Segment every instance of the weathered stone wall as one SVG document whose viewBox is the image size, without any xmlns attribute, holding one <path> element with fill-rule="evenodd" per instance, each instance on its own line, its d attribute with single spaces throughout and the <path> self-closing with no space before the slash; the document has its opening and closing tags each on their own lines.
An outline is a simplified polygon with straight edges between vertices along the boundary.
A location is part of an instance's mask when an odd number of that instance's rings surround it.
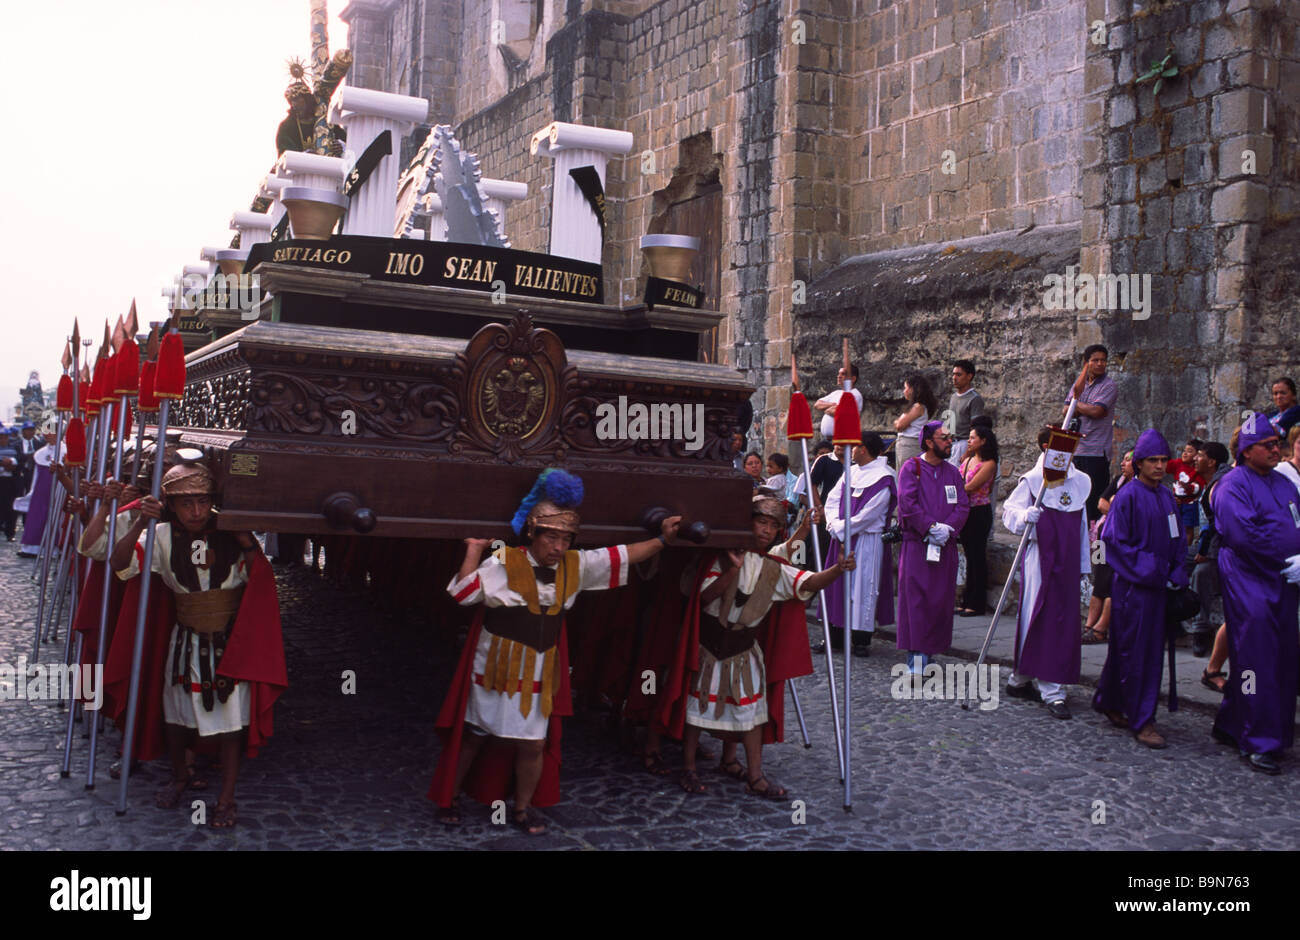
<svg viewBox="0 0 1300 940">
<path fill-rule="evenodd" d="M 723 189 L 721 354 L 758 386 L 752 444 L 785 450 L 781 426 L 793 350 L 812 397 L 829 389 L 844 334 L 864 368 L 868 425 L 885 427 L 901 409 L 901 377 L 916 368 L 929 372 L 943 403 L 952 358 L 972 357 L 981 369 L 976 383 L 998 413 L 1000 437 L 1024 456 L 1036 426 L 1055 415 L 1087 342 L 1106 341 L 1121 390 L 1117 435 L 1121 443 L 1152 422 L 1174 438 L 1199 429 L 1225 440 L 1239 409 L 1264 404 L 1263 383 L 1294 360 L 1293 252 L 1265 251 L 1300 213 L 1300 60 L 1296 37 L 1300 0 L 544 0 L 429 0 L 424 28 L 431 111 L 452 123 L 487 175 L 526 182 L 530 196 L 512 207 L 507 232 L 521 249 L 547 249 L 552 164 L 527 155 L 529 136 L 554 119 L 628 130 L 636 140 L 629 156 L 609 161 L 606 186 L 611 219 L 604 258 L 608 300 L 632 303 L 644 268 L 639 247 L 679 167 L 690 172 L 682 141 L 711 140 Z M 1153 287 L 1149 318 L 1134 320 L 1131 311 L 1052 308 L 1042 279 L 1074 265 L 1080 274 L 1150 274 Z M 400 45 L 411 45 L 412 0 L 354 0 L 353 6 L 383 8 L 392 38 L 382 71 L 389 90 L 401 91 Z M 1171 43 L 1180 75 L 1155 96 L 1136 76 Z M 1240 166 L 1245 148 L 1257 154 L 1253 174 Z M 374 27 L 356 37 L 373 54 Z"/>
</svg>

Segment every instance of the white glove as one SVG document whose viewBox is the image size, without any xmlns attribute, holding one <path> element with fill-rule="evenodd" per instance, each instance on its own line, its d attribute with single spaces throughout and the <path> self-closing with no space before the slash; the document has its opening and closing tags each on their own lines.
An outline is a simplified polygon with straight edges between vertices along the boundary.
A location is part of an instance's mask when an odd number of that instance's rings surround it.
<svg viewBox="0 0 1300 940">
<path fill-rule="evenodd" d="M 1300 583 L 1300 554 L 1296 554 L 1286 559 L 1287 564 L 1282 571 L 1283 577 L 1290 583 Z"/>
<path fill-rule="evenodd" d="M 1043 513 L 1042 507 L 1037 506 L 1030 506 L 1025 512 L 1025 519 L 1026 525 L 1034 525 L 1039 521 Z"/>
<path fill-rule="evenodd" d="M 949 539 L 954 530 L 950 526 L 936 522 L 930 529 L 928 533 L 928 541 L 937 546 L 943 547 Z"/>
</svg>

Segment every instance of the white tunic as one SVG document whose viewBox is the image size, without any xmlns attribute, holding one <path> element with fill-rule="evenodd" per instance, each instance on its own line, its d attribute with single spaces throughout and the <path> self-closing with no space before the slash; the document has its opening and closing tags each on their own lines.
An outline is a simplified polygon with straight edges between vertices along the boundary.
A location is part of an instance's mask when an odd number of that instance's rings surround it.
<svg viewBox="0 0 1300 940">
<path fill-rule="evenodd" d="M 709 684 L 708 700 L 701 712 L 701 692 L 696 686 L 689 689 L 685 720 L 689 724 L 706 729 L 741 732 L 750 730 L 767 722 L 768 714 L 766 699 L 766 671 L 760 647 L 756 641 L 751 649 L 719 661 Z M 747 656 L 750 673 L 749 687 L 757 691 L 751 696 L 744 696 L 738 701 L 734 696 L 728 696 L 721 715 L 716 715 L 717 694 L 723 677 L 739 656 Z M 770 600 L 775 603 L 798 598 L 806 602 L 814 594 L 806 587 L 808 572 L 783 563 Z M 751 595 L 757 585 L 764 557 L 754 552 L 745 552 L 738 577 L 737 594 Z M 699 589 L 704 592 L 722 574 L 721 559 L 714 560 Z M 722 596 L 718 596 L 702 608 L 702 612 L 721 619 Z M 771 606 L 749 620 L 731 620 L 749 628 L 761 623 Z M 701 659 L 713 660 L 712 654 L 700 646 Z M 734 604 L 736 613 L 744 604 Z"/>
<path fill-rule="evenodd" d="M 495 635 L 484 628 L 480 632 L 473 663 L 473 683 L 464 720 L 497 737 L 536 740 L 546 738 L 548 721 L 540 707 L 540 693 L 545 657 L 541 652 L 537 655 L 534 673 L 534 691 L 521 690 L 511 694 L 486 690 L 482 685 L 488 653 Z M 503 548 L 484 561 L 475 572 L 463 579 L 454 577 L 446 589 L 462 607 L 482 602 L 487 607 L 526 607 L 528 600 L 508 587 L 504 553 L 516 549 Z M 609 589 L 626 585 L 628 574 L 627 545 L 578 551 L 580 588 L 565 601 L 564 610 L 570 609 L 582 591 Z M 538 605 L 545 610 L 555 603 L 556 586 L 538 582 Z M 524 694 L 536 696 L 528 715 L 521 715 L 520 696 Z M 531 566 L 540 567 L 529 551 L 525 553 Z"/>
<path fill-rule="evenodd" d="M 1019 479 L 1016 488 L 1003 505 L 1003 525 L 1014 535 L 1022 535 L 1027 527 L 1026 513 L 1033 505 L 1038 491 L 1043 485 L 1043 457 L 1041 453 L 1034 468 Z M 1026 545 L 1023 568 L 1022 598 L 1017 629 L 1018 642 L 1017 657 L 1023 648 L 1029 627 L 1029 622 L 1043 581 L 1038 550 L 1036 526 Z M 1064 484 L 1047 489 L 1042 504 L 1042 509 L 1072 512 L 1085 505 L 1091 486 L 1090 478 L 1071 463 Z M 1085 513 L 1080 514 L 1080 576 L 1089 574 L 1091 550 Z M 1047 699 L 1049 688 L 1054 691 L 1059 688 L 1056 684 L 1039 683 L 1040 690 Z"/>
<path fill-rule="evenodd" d="M 251 689 L 247 683 L 238 681 L 224 704 L 218 698 L 210 712 L 203 707 L 201 692 L 195 690 L 201 681 L 199 644 L 196 640 L 192 646 L 187 678 L 189 685 L 175 684 L 172 668 L 178 646 L 182 644 L 187 630 L 178 623 L 173 626 L 165 664 L 163 704 L 164 718 L 167 723 L 196 729 L 200 737 L 238 731 L 249 725 Z M 156 527 L 152 571 L 160 576 L 169 589 L 178 594 L 193 593 L 178 581 L 171 567 L 171 554 L 173 550 L 172 523 L 159 523 Z M 212 585 L 210 569 L 195 567 L 202 590 L 235 588 L 247 584 L 248 574 L 242 553 L 220 585 Z M 118 572 L 118 577 L 126 580 L 140 573 L 147 532 L 142 532 L 127 569 Z M 178 550 L 193 552 L 206 545 L 206 539 L 183 534 Z M 216 674 L 217 663 L 213 663 L 212 675 Z"/>
<path fill-rule="evenodd" d="M 853 631 L 874 632 L 883 554 L 882 536 L 889 523 L 890 493 L 888 487 L 883 487 L 849 520 L 852 552 L 855 556 L 855 569 L 851 572 Z M 851 503 L 867 489 L 887 477 L 894 479 L 896 492 L 896 474 L 882 455 L 864 466 L 853 465 L 850 475 Z M 843 484 L 833 487 L 828 496 L 825 507 L 828 530 L 837 541 L 843 538 L 844 528 L 841 505 Z"/>
</svg>

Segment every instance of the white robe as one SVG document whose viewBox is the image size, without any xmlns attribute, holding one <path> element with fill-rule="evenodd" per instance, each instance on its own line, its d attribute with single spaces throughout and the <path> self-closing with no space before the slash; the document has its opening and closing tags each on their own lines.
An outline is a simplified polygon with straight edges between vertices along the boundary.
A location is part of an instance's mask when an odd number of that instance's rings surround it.
<svg viewBox="0 0 1300 940">
<path fill-rule="evenodd" d="M 856 568 L 851 572 L 853 631 L 874 632 L 883 548 L 881 537 L 889 524 L 890 506 L 890 490 L 882 487 L 849 521 L 851 537 L 851 550 L 855 557 Z M 864 466 L 853 465 L 850 472 L 850 502 L 868 488 L 886 477 L 894 478 L 896 491 L 896 474 L 882 455 Z M 828 493 L 825 508 L 826 526 L 833 539 L 842 540 L 844 529 L 841 506 L 843 486 L 842 481 Z"/>
<path fill-rule="evenodd" d="M 1042 586 L 1041 564 L 1038 555 L 1037 532 L 1036 526 L 1026 545 L 1017 629 L 1017 660 L 1027 637 L 1029 622 Z M 1019 479 L 1016 488 L 1004 504 L 1002 515 L 1003 525 L 1014 535 L 1022 535 L 1027 527 L 1026 513 L 1033 505 L 1038 491 L 1043 485 L 1043 456 L 1041 453 L 1035 466 Z M 1061 486 L 1047 488 L 1041 507 L 1045 510 L 1052 509 L 1067 512 L 1075 511 L 1085 505 L 1091 488 L 1091 479 L 1071 462 L 1065 482 Z M 1080 515 L 1080 577 L 1089 575 L 1091 549 L 1088 533 L 1086 513 Z M 1035 680 L 1044 701 L 1065 700 L 1062 684 Z M 1013 685 L 1020 685 L 1019 679 L 1026 678 L 1013 672 L 1008 681 Z"/>
</svg>

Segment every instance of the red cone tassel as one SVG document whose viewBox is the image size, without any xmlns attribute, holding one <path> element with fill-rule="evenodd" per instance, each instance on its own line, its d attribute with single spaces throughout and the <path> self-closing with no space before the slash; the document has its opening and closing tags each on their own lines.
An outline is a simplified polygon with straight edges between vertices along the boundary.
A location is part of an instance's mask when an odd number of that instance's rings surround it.
<svg viewBox="0 0 1300 940">
<path fill-rule="evenodd" d="M 64 465 L 72 467 L 80 467 L 84 465 L 86 458 L 86 443 L 84 426 L 80 418 L 74 417 L 69 421 L 65 434 L 66 454 L 64 460 Z"/>
<path fill-rule="evenodd" d="M 87 414 L 89 405 L 90 383 L 83 380 L 79 383 L 78 392 L 78 409 L 83 414 Z"/>
<path fill-rule="evenodd" d="M 128 339 L 116 357 L 115 385 L 114 389 L 116 396 L 129 395 L 135 395 L 138 389 L 139 373 L 139 349 L 137 343 L 132 339 Z"/>
<path fill-rule="evenodd" d="M 813 438 L 813 428 L 810 409 L 805 397 L 800 391 L 794 391 L 791 396 L 787 422 L 787 438 L 791 440 L 808 439 Z"/>
<path fill-rule="evenodd" d="M 183 345 L 179 333 L 171 332 L 162 339 L 154 381 L 154 392 L 158 399 L 180 399 L 184 396 L 185 378 L 185 365 Z"/>
<path fill-rule="evenodd" d="M 156 412 L 159 407 L 159 401 L 154 391 L 156 368 L 156 363 L 152 361 L 146 361 L 142 366 L 139 379 L 139 393 L 137 403 L 138 409 L 143 412 Z"/>
<path fill-rule="evenodd" d="M 860 421 L 860 416 L 855 397 L 851 394 L 846 393 L 839 398 L 834 419 L 833 444 L 838 445 L 843 444 L 853 446 L 861 443 L 862 431 Z"/>
<path fill-rule="evenodd" d="M 60 413 L 67 413 L 73 410 L 73 382 L 71 376 L 64 374 L 60 379 L 58 383 L 56 397 L 56 411 Z"/>
</svg>

